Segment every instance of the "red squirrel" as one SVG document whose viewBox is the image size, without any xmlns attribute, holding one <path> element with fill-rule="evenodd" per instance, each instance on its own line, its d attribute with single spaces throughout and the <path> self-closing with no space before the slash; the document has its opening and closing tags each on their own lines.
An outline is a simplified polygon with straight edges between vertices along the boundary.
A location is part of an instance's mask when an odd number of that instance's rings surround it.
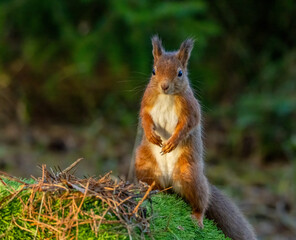
<svg viewBox="0 0 296 240">
<path fill-rule="evenodd" d="M 146 88 L 141 104 L 140 117 L 143 133 L 142 141 L 136 150 L 135 163 L 136 177 L 140 180 L 145 182 L 151 185 L 154 181 L 155 188 L 162 189 L 170 187 L 188 201 L 193 210 L 192 216 L 197 220 L 199 226 L 203 229 L 203 219 L 205 215 L 213 219 L 226 235 L 235 240 L 241 240 L 246 239 L 251 240 L 256 238 L 252 228 L 237 207 L 215 187 L 209 184 L 204 172 L 203 147 L 202 135 L 201 112 L 200 105 L 195 97 L 189 83 L 187 67 L 188 62 L 194 42 L 192 39 L 185 40 L 181 45 L 179 50 L 174 52 L 166 52 L 163 47 L 161 41 L 157 36 L 152 37 L 154 64 L 150 81 Z"/>
</svg>

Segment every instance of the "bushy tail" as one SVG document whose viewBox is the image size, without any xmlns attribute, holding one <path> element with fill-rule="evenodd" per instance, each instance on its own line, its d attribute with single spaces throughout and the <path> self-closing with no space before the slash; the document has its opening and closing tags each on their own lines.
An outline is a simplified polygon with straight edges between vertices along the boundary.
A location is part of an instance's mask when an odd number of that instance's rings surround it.
<svg viewBox="0 0 296 240">
<path fill-rule="evenodd" d="M 256 236 L 252 227 L 235 204 L 218 189 L 214 186 L 210 184 L 211 194 L 210 201 L 206 215 L 208 218 L 212 219 L 216 222 L 218 227 L 224 232 L 224 234 L 234 240 L 256 240 Z"/>
</svg>

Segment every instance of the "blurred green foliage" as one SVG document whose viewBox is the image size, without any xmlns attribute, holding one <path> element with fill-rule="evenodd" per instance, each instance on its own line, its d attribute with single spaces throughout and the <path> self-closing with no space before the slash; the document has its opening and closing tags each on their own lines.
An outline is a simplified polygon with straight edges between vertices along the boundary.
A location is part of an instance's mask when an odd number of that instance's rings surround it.
<svg viewBox="0 0 296 240">
<path fill-rule="evenodd" d="M 55 114 L 60 120 L 71 121 L 81 121 L 81 115 L 89 116 L 99 108 L 110 109 L 112 113 L 125 109 L 127 105 L 121 103 L 120 98 L 134 106 L 135 97 L 122 89 L 130 90 L 142 83 L 132 74 L 136 72 L 145 73 L 147 81 L 151 65 L 151 55 L 150 38 L 153 33 L 158 32 L 172 40 L 166 41 L 176 48 L 184 37 L 189 34 L 199 36 L 201 45 L 206 45 L 206 37 L 217 32 L 217 26 L 206 19 L 206 6 L 204 1 L 188 2 L 185 6 L 179 2 L 131 1 L 63 1 L 54 0 L 40 1 L 33 0 L 22 1 L 17 0 L 13 1 L 5 1 L 0 5 L 1 11 L 1 27 L 2 31 L 0 43 L 2 48 L 0 52 L 1 65 L 6 67 L 2 69 L 5 75 L 13 77 L 11 85 L 15 85 L 24 96 L 29 113 L 34 118 L 39 113 L 44 116 L 49 112 Z M 176 26 L 180 26 L 180 32 L 176 34 Z M 196 21 L 196 17 L 202 21 Z"/>
<path fill-rule="evenodd" d="M 190 1 L 151 1 L 145 0 L 111 1 L 79 0 L 75 1 L 63 0 L 1 0 L 0 8 L 0 121 L 6 122 L 14 119 L 32 124 L 42 121 L 70 123 L 87 123 L 100 115 L 112 122 L 134 128 L 141 95 L 149 78 L 152 62 L 150 38 L 155 33 L 159 34 L 168 50 L 177 49 L 183 39 L 189 36 L 196 38 L 196 46 L 193 52 L 189 68 L 192 85 L 197 91 L 209 120 L 209 127 L 225 134 L 222 149 L 226 156 L 248 157 L 255 153 L 263 160 L 296 159 L 296 127 L 294 123 L 296 116 L 296 25 L 295 21 L 296 5 L 292 0 L 255 1 L 251 0 L 235 1 L 217 0 L 209 2 L 204 0 Z"/>
</svg>

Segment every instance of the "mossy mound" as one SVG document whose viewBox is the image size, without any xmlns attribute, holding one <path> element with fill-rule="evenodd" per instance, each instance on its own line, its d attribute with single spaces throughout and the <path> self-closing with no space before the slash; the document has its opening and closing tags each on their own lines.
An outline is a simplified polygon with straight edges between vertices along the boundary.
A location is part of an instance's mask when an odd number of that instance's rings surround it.
<svg viewBox="0 0 296 240">
<path fill-rule="evenodd" d="M 136 224 L 128 228 L 118 221 L 117 217 L 111 213 L 104 214 L 106 207 L 97 199 L 86 197 L 81 204 L 81 210 L 77 217 L 81 224 L 75 224 L 69 225 L 70 219 L 66 219 L 70 214 L 73 203 L 71 199 L 77 192 L 69 192 L 62 198 L 49 192 L 35 192 L 34 197 L 30 189 L 17 192 L 23 187 L 21 183 L 9 180 L 3 176 L 0 185 L 0 239 L 61 239 L 66 235 L 66 239 L 70 239 L 70 235 L 74 239 L 127 239 L 131 238 L 136 239 L 203 239 L 207 240 L 226 239 L 222 232 L 218 230 L 214 223 L 206 218 L 204 221 L 204 229 L 199 229 L 195 222 L 191 218 L 191 209 L 185 202 L 176 195 L 162 194 L 156 194 L 142 204 L 145 210 L 148 228 L 143 231 L 143 228 L 138 228 Z M 26 206 L 28 201 L 35 201 L 35 205 L 37 220 L 31 222 Z M 55 215 L 51 217 L 44 213 L 49 206 Z M 65 228 L 56 229 L 57 219 L 64 222 L 61 226 Z M 51 202 L 44 202 L 44 194 L 52 194 L 49 198 Z M 104 216 L 98 229 L 95 229 L 100 219 L 93 216 Z M 10 198 L 12 193 L 18 193 L 14 198 Z M 32 179 L 24 182 L 35 182 Z M 75 207 L 79 207 L 79 201 Z M 64 233 L 60 231 L 64 229 Z"/>
</svg>

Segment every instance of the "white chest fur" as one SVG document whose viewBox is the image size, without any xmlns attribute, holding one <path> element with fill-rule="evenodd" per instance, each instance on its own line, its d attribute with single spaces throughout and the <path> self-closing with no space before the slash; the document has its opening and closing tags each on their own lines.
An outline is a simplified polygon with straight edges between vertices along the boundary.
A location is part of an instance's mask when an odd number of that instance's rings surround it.
<svg viewBox="0 0 296 240">
<path fill-rule="evenodd" d="M 157 99 L 150 113 L 152 117 L 154 123 L 156 127 L 156 131 L 160 136 L 163 140 L 167 140 L 172 134 L 174 131 L 178 121 L 178 117 L 176 113 L 174 96 L 170 95 L 160 94 Z"/>
<path fill-rule="evenodd" d="M 151 116 L 156 127 L 156 132 L 162 139 L 163 143 L 165 143 L 173 133 L 175 129 L 178 122 L 178 117 L 176 113 L 174 96 L 162 94 L 158 96 L 155 104 L 150 113 Z M 180 147 L 178 147 L 171 152 L 164 155 L 160 155 L 161 148 L 158 146 L 151 143 L 151 149 L 156 160 L 162 173 L 160 180 L 163 187 L 169 187 L 172 183 L 172 176 L 175 164 L 179 157 L 181 152 Z"/>
</svg>

